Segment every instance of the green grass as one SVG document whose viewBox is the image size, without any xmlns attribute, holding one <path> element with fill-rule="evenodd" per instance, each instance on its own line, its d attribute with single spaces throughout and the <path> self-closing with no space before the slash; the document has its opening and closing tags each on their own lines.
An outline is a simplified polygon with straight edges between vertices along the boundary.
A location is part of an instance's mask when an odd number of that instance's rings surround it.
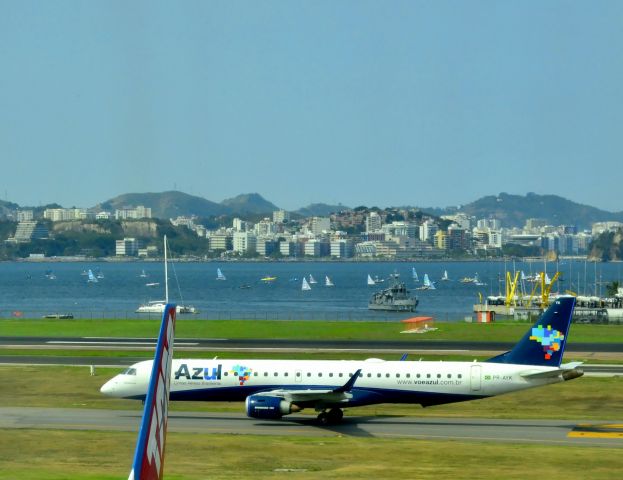
<svg viewBox="0 0 623 480">
<path fill-rule="evenodd" d="M 434 480 L 449 478 L 456 480 L 550 478 L 570 480 L 582 479 L 605 480 L 617 478 L 623 470 L 623 457 L 620 449 L 582 446 L 560 446 L 517 444 L 350 437 L 339 436 L 322 438 L 273 436 L 191 434 L 171 433 L 167 436 L 165 474 L 167 479 L 255 479 L 348 479 L 411 479 Z M 106 480 L 126 478 L 129 472 L 136 434 L 124 432 L 70 431 L 0 430 L 0 477 L 18 480 L 42 478 L 49 480 L 73 479 Z M 291 469 L 284 472 L 277 469 Z"/>
<path fill-rule="evenodd" d="M 286 339 L 351 340 L 401 340 L 406 343 L 415 340 L 492 341 L 517 342 L 529 328 L 529 324 L 514 322 L 497 322 L 490 324 L 470 324 L 462 322 L 435 322 L 438 330 L 424 335 L 408 335 L 399 333 L 406 327 L 398 321 L 392 322 L 301 321 L 189 320 L 180 318 L 177 323 L 176 338 L 263 338 Z M 0 336 L 52 336 L 156 337 L 159 329 L 159 320 L 116 320 L 110 319 L 86 320 L 0 319 Z M 613 325 L 573 325 L 568 339 L 573 342 L 591 342 L 618 343 L 623 342 L 623 326 Z"/>
</svg>

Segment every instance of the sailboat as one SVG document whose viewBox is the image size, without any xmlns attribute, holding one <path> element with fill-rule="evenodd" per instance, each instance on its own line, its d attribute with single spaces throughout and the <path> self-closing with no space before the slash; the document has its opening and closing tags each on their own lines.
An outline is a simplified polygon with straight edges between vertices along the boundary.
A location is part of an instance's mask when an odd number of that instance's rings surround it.
<svg viewBox="0 0 623 480">
<path fill-rule="evenodd" d="M 101 270 L 98 270 L 96 274 L 96 278 L 98 279 L 102 279 L 105 278 L 103 272 L 102 274 Z"/>
<path fill-rule="evenodd" d="M 367 285 L 372 286 L 370 285 L 374 285 L 376 284 L 375 282 L 370 275 L 371 274 L 368 274 L 367 279 Z"/>
<path fill-rule="evenodd" d="M 427 274 L 424 274 L 423 284 L 422 286 L 417 288 L 417 290 L 435 290 L 436 288 L 434 284 L 429 278 Z"/>
<path fill-rule="evenodd" d="M 311 289 L 311 287 L 307 281 L 305 277 L 303 277 L 301 290 L 304 291 L 312 290 Z"/>
<path fill-rule="evenodd" d="M 217 268 L 217 276 L 216 280 L 225 281 L 226 279 L 226 278 L 222 272 L 220 268 Z"/>
<path fill-rule="evenodd" d="M 448 273 L 447 270 L 444 270 L 443 276 L 442 276 L 441 280 L 444 281 L 449 281 Z"/>
<path fill-rule="evenodd" d="M 144 278 L 146 278 L 148 276 L 144 269 L 143 269 L 140 275 L 139 276 L 139 277 Z"/>
<path fill-rule="evenodd" d="M 89 269 L 88 272 L 88 276 L 87 283 L 98 283 L 98 279 L 96 277 L 93 273 L 91 269 Z"/>
<path fill-rule="evenodd" d="M 418 282 L 419 282 L 419 278 L 416 270 L 413 266 L 412 268 L 412 275 L 413 281 Z"/>
<path fill-rule="evenodd" d="M 166 234 L 163 241 L 164 243 L 164 256 L 165 290 L 165 300 L 149 301 L 148 303 L 140 305 L 137 309 L 135 313 L 150 313 L 161 314 L 164 312 L 165 308 L 169 301 L 168 276 L 167 245 Z M 182 304 L 178 304 L 175 311 L 179 314 L 192 313 L 194 314 L 199 312 L 194 306 L 186 306 Z M 157 285 L 157 282 L 152 285 Z"/>
<path fill-rule="evenodd" d="M 325 286 L 330 287 L 334 286 L 333 282 L 331 280 L 328 276 L 325 276 Z"/>
<path fill-rule="evenodd" d="M 312 275 L 311 273 L 309 276 L 309 284 L 316 284 L 317 282 Z"/>
</svg>

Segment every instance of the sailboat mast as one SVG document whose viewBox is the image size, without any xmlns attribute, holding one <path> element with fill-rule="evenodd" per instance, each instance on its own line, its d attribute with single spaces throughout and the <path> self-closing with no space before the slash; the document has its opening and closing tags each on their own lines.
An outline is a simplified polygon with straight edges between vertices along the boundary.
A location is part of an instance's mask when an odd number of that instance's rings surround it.
<svg viewBox="0 0 623 480">
<path fill-rule="evenodd" d="M 168 304 L 169 302 L 168 281 L 168 274 L 167 253 L 167 238 L 165 234 L 164 237 L 164 260 L 165 282 L 165 303 Z"/>
</svg>

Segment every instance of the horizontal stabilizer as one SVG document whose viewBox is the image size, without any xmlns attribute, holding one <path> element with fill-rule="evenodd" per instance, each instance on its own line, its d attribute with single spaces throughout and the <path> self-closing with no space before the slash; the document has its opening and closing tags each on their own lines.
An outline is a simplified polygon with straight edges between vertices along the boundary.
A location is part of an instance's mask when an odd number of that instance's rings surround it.
<svg viewBox="0 0 623 480">
<path fill-rule="evenodd" d="M 584 373 L 581 369 L 573 368 L 559 368 L 559 369 L 543 371 L 531 371 L 525 372 L 520 374 L 521 377 L 529 379 L 555 378 L 561 376 L 566 380 L 568 380 L 582 376 Z"/>
</svg>

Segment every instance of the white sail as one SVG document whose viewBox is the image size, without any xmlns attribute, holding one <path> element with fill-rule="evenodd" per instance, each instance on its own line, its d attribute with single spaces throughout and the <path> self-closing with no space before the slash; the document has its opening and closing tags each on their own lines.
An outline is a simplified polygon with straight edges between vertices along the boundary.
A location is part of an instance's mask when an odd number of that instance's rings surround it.
<svg viewBox="0 0 623 480">
<path fill-rule="evenodd" d="M 373 285 L 377 284 L 375 282 L 370 275 L 369 273 L 367 279 L 367 284 L 369 285 Z"/>
<path fill-rule="evenodd" d="M 443 281 L 448 281 L 449 279 L 447 270 L 444 270 L 444 272 L 442 278 Z"/>
<path fill-rule="evenodd" d="M 146 278 L 148 276 L 145 271 L 144 268 L 139 276 L 142 278 Z"/>
<path fill-rule="evenodd" d="M 317 283 L 317 282 L 311 274 L 309 276 L 309 284 L 313 284 Z"/>
<path fill-rule="evenodd" d="M 425 273 L 423 282 L 424 286 L 429 287 L 432 285 L 432 284 L 427 274 L 426 275 Z"/>
<path fill-rule="evenodd" d="M 220 268 L 217 268 L 217 280 L 226 280 L 226 278 L 222 272 Z"/>
<path fill-rule="evenodd" d="M 307 281 L 305 277 L 303 277 L 301 290 L 306 291 L 311 290 L 311 287 Z"/>
<path fill-rule="evenodd" d="M 98 281 L 98 280 L 93 273 L 91 269 L 89 269 L 88 272 L 88 278 L 87 282 L 90 283 L 97 283 Z"/>
<path fill-rule="evenodd" d="M 329 287 L 330 286 L 334 286 L 333 282 L 331 280 L 328 276 L 325 276 L 325 286 Z"/>
<path fill-rule="evenodd" d="M 419 278 L 416 270 L 414 269 L 416 268 L 412 268 L 412 277 L 415 282 L 419 282 Z"/>
</svg>

